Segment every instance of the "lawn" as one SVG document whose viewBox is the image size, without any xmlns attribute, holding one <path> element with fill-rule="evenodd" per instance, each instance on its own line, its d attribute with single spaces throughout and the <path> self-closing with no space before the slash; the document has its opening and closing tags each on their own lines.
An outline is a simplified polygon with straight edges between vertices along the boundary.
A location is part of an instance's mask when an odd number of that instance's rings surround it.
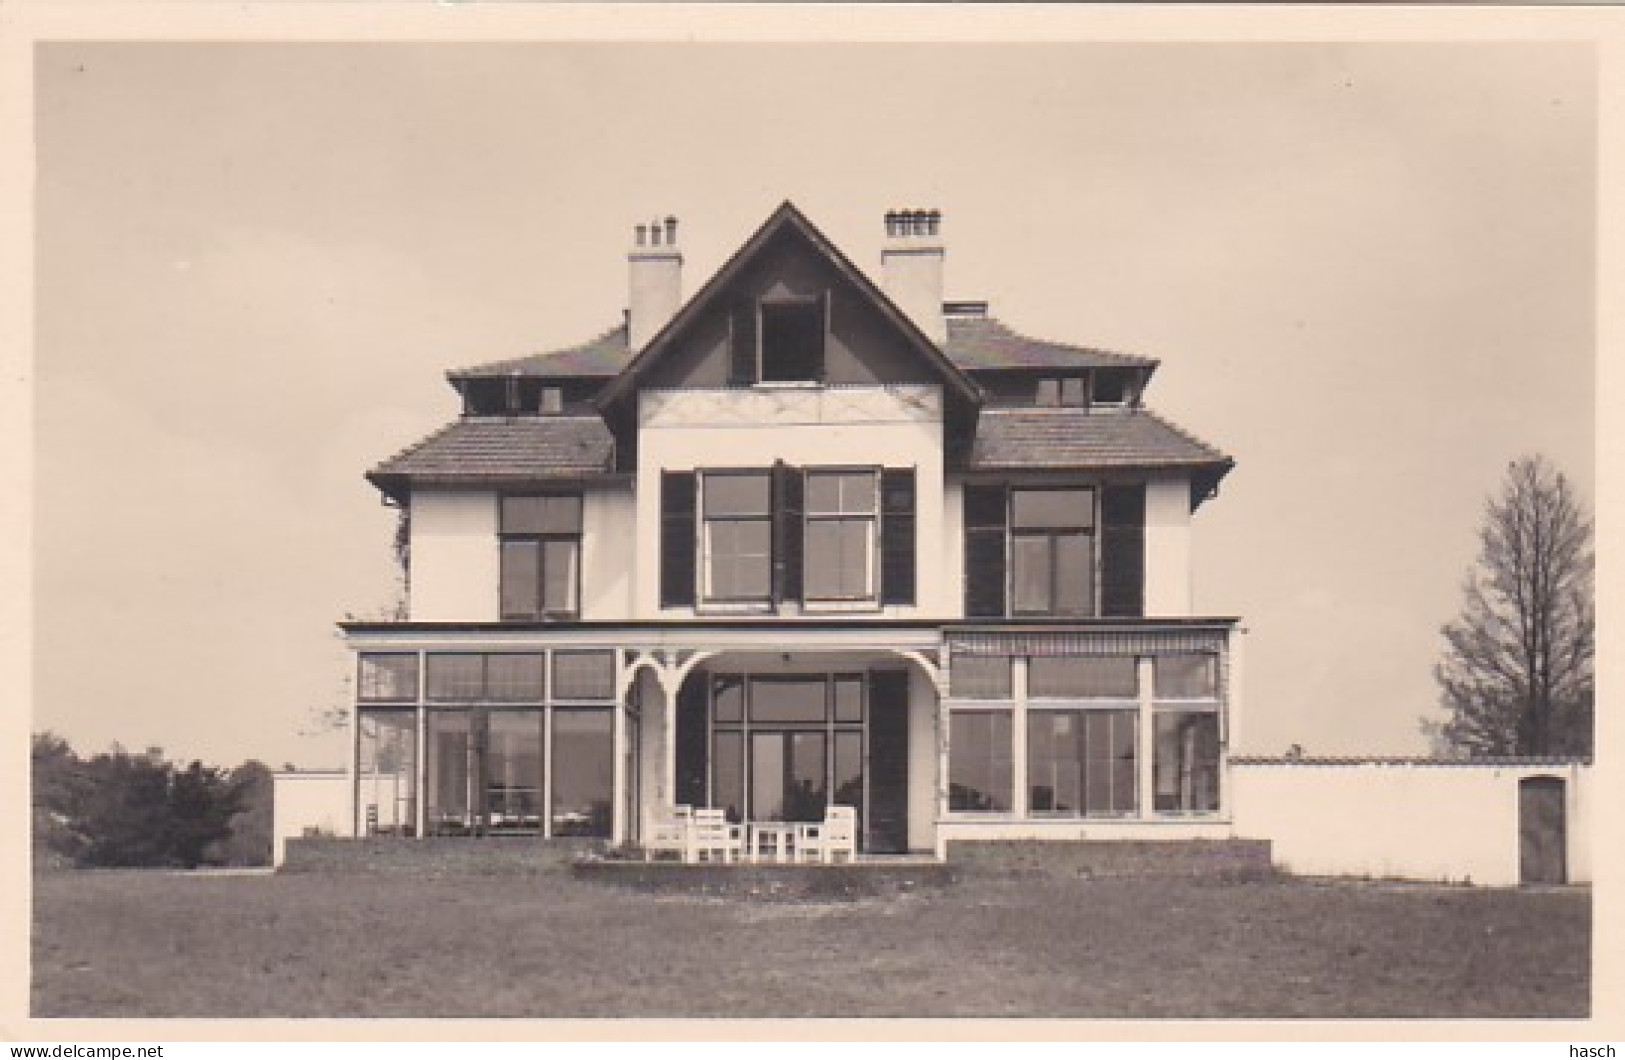
<svg viewBox="0 0 1625 1060">
<path fill-rule="evenodd" d="M 62 872 L 35 877 L 32 1008 L 39 1017 L 423 1017 L 793 1017 L 1583 1017 L 1589 1009 L 1591 903 L 1587 890 L 1517 891 L 1285 880 L 1253 881 L 968 878 L 947 889 L 856 901 L 783 903 L 643 894 L 555 876 L 418 878 L 384 875 L 191 876 L 133 872 Z"/>
</svg>

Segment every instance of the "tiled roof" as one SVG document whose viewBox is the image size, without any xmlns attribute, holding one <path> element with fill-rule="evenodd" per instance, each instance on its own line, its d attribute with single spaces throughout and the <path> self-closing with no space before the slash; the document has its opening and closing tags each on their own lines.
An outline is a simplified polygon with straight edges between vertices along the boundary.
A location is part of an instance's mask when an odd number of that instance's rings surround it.
<svg viewBox="0 0 1625 1060">
<path fill-rule="evenodd" d="M 970 469 L 1030 469 L 1065 467 L 1150 467 L 1171 466 L 1227 469 L 1232 461 L 1227 456 L 1148 410 L 1106 411 L 1066 408 L 994 408 L 982 410 L 967 463 Z"/>
<path fill-rule="evenodd" d="M 970 371 L 1036 369 L 1042 368 L 1157 367 L 1156 359 L 1031 338 L 1018 333 L 996 318 L 949 318 L 946 356 L 962 370 Z M 572 347 L 448 371 L 451 379 L 515 374 L 548 377 L 614 377 L 631 359 L 625 325 L 609 329 L 593 339 Z"/>
<path fill-rule="evenodd" d="M 454 379 L 487 376 L 505 376 L 513 374 L 549 377 L 611 377 L 619 373 L 630 359 L 626 326 L 621 324 L 584 343 L 560 350 L 540 353 L 449 371 L 448 377 Z"/>
<path fill-rule="evenodd" d="M 614 443 L 610 433 L 598 416 L 535 416 L 527 417 L 469 417 L 455 421 L 380 464 L 367 477 L 380 486 L 413 478 L 436 479 L 469 478 L 473 479 L 567 477 L 606 472 L 613 468 Z"/>
<path fill-rule="evenodd" d="M 1073 368 L 1124 367 L 1154 368 L 1159 363 L 1155 359 L 1032 338 L 1019 334 L 994 317 L 949 318 L 946 354 L 961 368 L 968 371 L 1056 367 Z"/>
</svg>

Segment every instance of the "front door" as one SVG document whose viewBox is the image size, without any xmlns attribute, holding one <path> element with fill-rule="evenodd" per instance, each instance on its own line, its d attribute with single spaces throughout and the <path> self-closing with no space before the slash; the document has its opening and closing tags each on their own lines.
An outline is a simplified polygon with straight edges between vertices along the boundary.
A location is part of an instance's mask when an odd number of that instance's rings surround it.
<svg viewBox="0 0 1625 1060">
<path fill-rule="evenodd" d="M 1566 882 L 1566 850 L 1565 781 L 1559 777 L 1526 777 L 1519 782 L 1520 882 L 1528 884 L 1561 884 Z"/>
</svg>

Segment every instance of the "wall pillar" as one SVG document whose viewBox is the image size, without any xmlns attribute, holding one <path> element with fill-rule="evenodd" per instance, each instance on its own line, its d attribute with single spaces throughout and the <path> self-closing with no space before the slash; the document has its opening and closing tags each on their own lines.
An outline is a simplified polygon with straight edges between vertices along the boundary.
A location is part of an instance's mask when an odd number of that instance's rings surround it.
<svg viewBox="0 0 1625 1060">
<path fill-rule="evenodd" d="M 1138 818 L 1149 819 L 1155 817 L 1155 718 L 1154 707 L 1155 695 L 1154 682 L 1155 666 L 1153 657 L 1141 657 L 1137 659 L 1138 725 L 1137 755 L 1139 759 L 1137 774 L 1137 786 Z"/>
</svg>

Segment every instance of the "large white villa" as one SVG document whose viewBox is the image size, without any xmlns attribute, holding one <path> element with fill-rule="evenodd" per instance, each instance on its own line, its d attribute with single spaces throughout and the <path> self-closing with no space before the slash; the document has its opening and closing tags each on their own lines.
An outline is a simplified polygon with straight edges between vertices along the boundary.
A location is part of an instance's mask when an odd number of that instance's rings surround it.
<svg viewBox="0 0 1625 1060">
<path fill-rule="evenodd" d="M 1507 762 L 1490 823 L 1445 812 L 1488 773 L 1459 765 L 1240 759 L 1236 615 L 1192 610 L 1192 525 L 1233 467 L 1227 455 L 1148 406 L 1157 360 L 1027 336 L 996 318 L 984 301 L 944 301 L 942 223 L 936 210 L 887 212 L 878 284 L 786 202 L 687 298 L 678 223 L 670 217 L 635 226 L 625 321 L 581 346 L 449 371 L 463 415 L 374 468 L 366 477 L 409 523 L 410 605 L 403 620 L 342 623 L 357 669 L 352 753 L 339 832 L 352 835 L 594 837 L 619 845 L 644 845 L 680 807 L 710 808 L 744 829 L 823 820 L 830 805 L 852 807 L 861 855 L 944 854 L 955 841 L 1272 839 L 1279 859 L 1312 872 L 1358 870 L 1517 883 L 1520 814 L 1577 815 L 1578 765 Z M 1559 835 L 1557 876 L 1580 878 L 1590 867 Z M 298 778 L 281 778 L 278 808 L 298 804 Z M 1383 835 L 1336 838 L 1354 820 Z"/>
</svg>

